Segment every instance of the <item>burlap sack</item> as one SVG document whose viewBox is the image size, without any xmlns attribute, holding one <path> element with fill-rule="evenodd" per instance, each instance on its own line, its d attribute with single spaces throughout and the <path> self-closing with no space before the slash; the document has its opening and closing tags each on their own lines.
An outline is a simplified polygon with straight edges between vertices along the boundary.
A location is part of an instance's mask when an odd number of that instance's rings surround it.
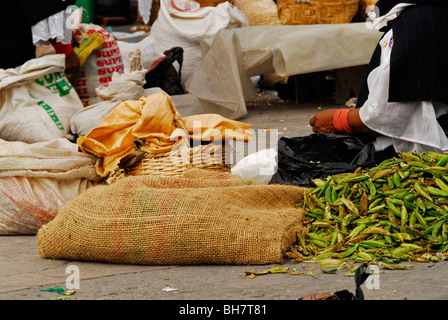
<svg viewBox="0 0 448 320">
<path fill-rule="evenodd" d="M 304 215 L 303 210 L 294 206 L 303 196 L 304 189 L 299 187 L 276 185 L 265 186 L 224 172 L 209 171 L 201 176 L 197 174 L 203 170 L 194 169 L 182 177 L 170 178 L 155 176 L 138 176 L 126 177 L 108 186 L 96 186 L 64 205 L 55 219 L 40 229 L 38 235 L 38 248 L 40 256 L 45 258 L 153 265 L 192 264 L 258 264 L 281 263 L 289 246 L 295 242 L 297 233 L 301 228 Z"/>
</svg>

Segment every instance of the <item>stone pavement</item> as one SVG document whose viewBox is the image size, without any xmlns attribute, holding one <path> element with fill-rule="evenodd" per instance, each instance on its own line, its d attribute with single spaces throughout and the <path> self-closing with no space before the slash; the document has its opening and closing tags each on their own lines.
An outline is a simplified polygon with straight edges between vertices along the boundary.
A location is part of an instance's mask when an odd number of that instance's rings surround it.
<svg viewBox="0 0 448 320">
<path fill-rule="evenodd" d="M 295 263 L 288 259 L 281 265 L 241 265 L 157 266 L 128 265 L 43 259 L 38 255 L 36 236 L 1 236 L 0 241 L 0 300 L 48 300 L 66 297 L 56 292 L 39 291 L 50 288 L 62 288 L 69 291 L 77 283 L 72 276 L 79 275 L 79 288 L 75 287 L 75 293 L 67 298 L 73 300 L 172 300 L 178 304 L 169 311 L 176 314 L 180 312 L 179 303 L 209 300 L 225 302 L 235 300 L 248 302 L 253 301 L 292 301 L 309 294 L 317 292 L 333 292 L 345 289 L 355 293 L 355 283 L 353 277 L 346 276 L 348 270 L 339 270 L 337 274 L 322 273 L 317 264 L 303 263 Z M 448 262 L 436 262 L 434 263 L 402 263 L 414 267 L 404 270 L 382 270 L 378 277 L 362 286 L 366 300 L 448 300 Z M 303 136 L 311 133 L 311 128 L 307 125 L 310 117 L 321 108 L 334 108 L 339 106 L 312 104 L 297 104 L 282 102 L 274 95 L 260 95 L 248 108 L 249 114 L 240 120 L 252 124 L 255 129 L 271 128 L 278 130 L 280 136 Z M 279 266 L 305 273 L 304 275 L 270 274 L 252 278 L 244 276 L 247 271 L 261 271 Z M 315 277 L 306 273 L 311 270 Z"/>
</svg>

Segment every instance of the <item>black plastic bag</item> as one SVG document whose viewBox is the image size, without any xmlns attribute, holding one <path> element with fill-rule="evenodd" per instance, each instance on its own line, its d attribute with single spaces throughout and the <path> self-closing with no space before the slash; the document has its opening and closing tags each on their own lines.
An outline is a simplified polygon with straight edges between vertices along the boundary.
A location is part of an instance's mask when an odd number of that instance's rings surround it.
<svg viewBox="0 0 448 320">
<path fill-rule="evenodd" d="M 158 87 L 170 95 L 175 95 L 184 94 L 185 91 L 181 82 L 181 72 L 183 60 L 183 48 L 179 47 L 174 47 L 164 52 L 166 58 L 161 61 L 156 67 L 148 72 L 145 77 L 146 82 L 143 88 L 149 88 Z M 179 65 L 179 70 L 177 71 L 173 64 L 173 63 L 177 61 Z"/>
<path fill-rule="evenodd" d="M 346 135 L 342 135 L 321 133 L 316 133 L 308 136 L 291 138 L 281 137 L 278 142 L 278 168 L 271 180 L 270 184 L 284 184 L 308 187 L 314 187 L 313 179 L 324 179 L 330 175 L 354 171 L 359 167 L 365 168 L 375 166 L 375 149 L 372 143 L 365 144 L 355 137 Z"/>
</svg>

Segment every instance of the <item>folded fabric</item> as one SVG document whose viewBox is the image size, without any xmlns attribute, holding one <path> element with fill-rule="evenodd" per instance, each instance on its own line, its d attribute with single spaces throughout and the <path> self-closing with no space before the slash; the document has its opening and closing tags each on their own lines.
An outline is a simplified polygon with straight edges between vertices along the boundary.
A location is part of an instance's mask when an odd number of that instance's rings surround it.
<svg viewBox="0 0 448 320">
<path fill-rule="evenodd" d="M 70 180 L 84 178 L 91 180 L 99 180 L 94 168 L 95 162 L 95 158 L 89 155 L 79 152 L 76 144 L 69 142 L 65 137 L 51 140 L 29 144 L 21 141 L 7 141 L 0 139 L 0 178 L 5 177 L 22 177 L 45 178 L 54 178 L 62 180 Z"/>
<path fill-rule="evenodd" d="M 102 159 L 102 165 L 97 165 L 97 173 L 104 176 L 116 170 L 121 159 L 132 154 L 136 149 L 135 141 L 140 141 L 144 142 L 142 150 L 149 153 L 156 154 L 168 152 L 188 136 L 182 127 L 180 116 L 177 112 L 169 96 L 161 92 L 146 97 L 142 97 L 138 100 L 133 100 L 125 101 L 116 106 L 108 116 L 96 127 L 91 130 L 86 136 L 82 136 L 77 139 L 77 143 L 83 152 L 91 153 Z"/>
<path fill-rule="evenodd" d="M 189 137 L 194 140 L 206 141 L 229 140 L 245 141 L 246 142 L 250 141 L 252 137 L 251 125 L 238 121 L 228 119 L 218 114 L 202 114 L 200 115 L 195 115 L 182 118 L 185 128 L 189 134 Z"/>
</svg>

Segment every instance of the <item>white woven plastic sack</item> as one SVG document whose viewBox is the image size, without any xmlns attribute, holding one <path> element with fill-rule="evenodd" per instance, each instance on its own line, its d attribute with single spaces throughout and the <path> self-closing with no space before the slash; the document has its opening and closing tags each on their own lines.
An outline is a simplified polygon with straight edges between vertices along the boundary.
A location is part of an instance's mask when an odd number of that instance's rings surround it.
<svg viewBox="0 0 448 320">
<path fill-rule="evenodd" d="M 35 235 L 39 228 L 53 219 L 57 214 L 64 203 L 73 199 L 88 188 L 94 185 L 98 178 L 94 168 L 95 160 L 92 156 L 79 152 L 76 145 L 63 138 L 32 144 L 20 142 L 10 142 L 0 139 L 0 235 Z"/>
<path fill-rule="evenodd" d="M 97 103 L 101 101 L 101 98 L 97 96 L 95 89 L 102 85 L 107 85 L 112 79 L 113 72 L 122 73 L 124 69 L 123 60 L 121 52 L 117 42 L 105 29 L 100 26 L 93 24 L 82 23 L 76 33 L 77 40 L 79 40 L 84 36 L 96 33 L 101 35 L 105 40 L 103 47 L 99 50 L 94 52 L 87 60 L 86 64 L 81 69 L 80 73 L 75 82 L 75 87 L 82 102 L 85 107 Z"/>
<path fill-rule="evenodd" d="M 11 141 L 20 141 L 30 143 L 45 141 L 63 137 L 69 132 L 70 117 L 83 107 L 78 95 L 65 76 L 64 72 L 65 66 L 65 56 L 60 54 L 52 54 L 29 60 L 20 67 L 8 69 L 0 69 L 0 139 Z"/>
</svg>

